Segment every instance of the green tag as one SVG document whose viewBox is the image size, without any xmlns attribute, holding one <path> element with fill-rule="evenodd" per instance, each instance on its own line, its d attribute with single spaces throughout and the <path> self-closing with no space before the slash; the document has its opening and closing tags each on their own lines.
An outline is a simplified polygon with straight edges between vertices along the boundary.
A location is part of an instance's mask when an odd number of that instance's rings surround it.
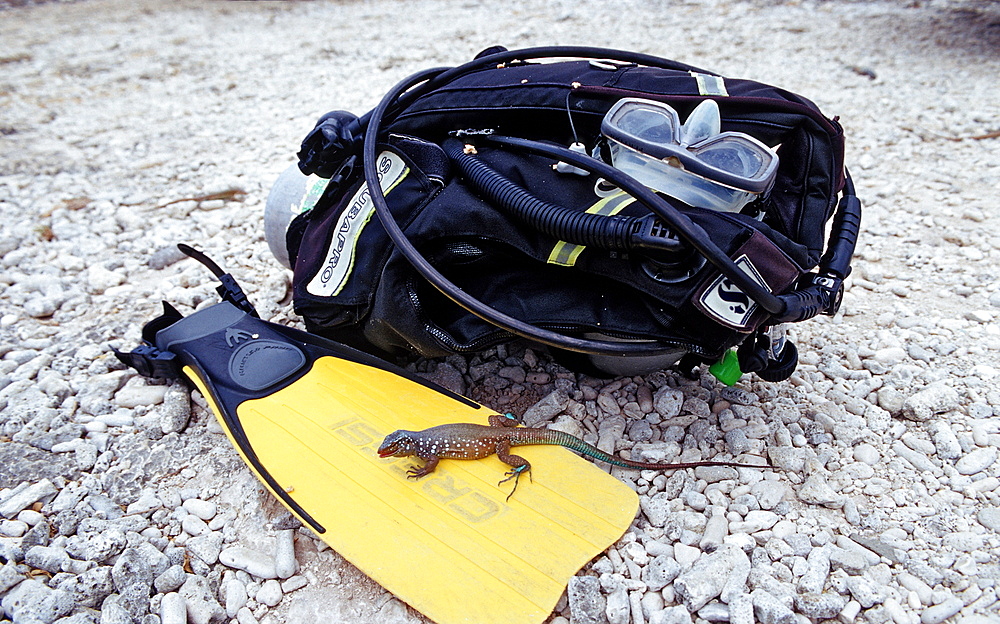
<svg viewBox="0 0 1000 624">
<path fill-rule="evenodd" d="M 306 192 L 299 205 L 297 211 L 293 208 L 293 212 L 297 215 L 304 213 L 313 209 L 324 193 L 330 181 L 330 178 L 323 178 L 312 174 L 307 177 L 306 184 Z"/>
<path fill-rule="evenodd" d="M 725 385 L 730 386 L 734 385 L 741 377 L 743 373 L 739 367 L 737 354 L 735 350 L 728 350 L 720 360 L 710 366 L 709 372 Z"/>
</svg>

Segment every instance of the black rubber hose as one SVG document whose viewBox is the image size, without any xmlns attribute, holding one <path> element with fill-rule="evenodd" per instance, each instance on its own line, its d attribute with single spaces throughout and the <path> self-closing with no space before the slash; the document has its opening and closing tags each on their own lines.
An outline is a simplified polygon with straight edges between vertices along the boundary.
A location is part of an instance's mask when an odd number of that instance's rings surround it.
<svg viewBox="0 0 1000 624">
<path fill-rule="evenodd" d="M 773 316 L 773 322 L 797 322 L 811 318 L 819 314 L 835 315 L 842 301 L 843 282 L 851 271 L 851 262 L 859 235 L 862 215 L 862 205 L 856 194 L 854 185 L 849 173 L 845 170 L 846 183 L 832 225 L 826 253 L 821 258 L 818 273 L 812 276 L 813 282 L 810 286 L 779 296 L 785 305 L 782 314 Z"/>
<path fill-rule="evenodd" d="M 849 173 L 845 169 L 845 185 L 844 192 L 833 220 L 828 247 L 820 262 L 820 272 L 829 272 L 842 279 L 846 278 L 850 274 L 851 262 L 856 246 L 860 231 L 862 214 L 862 205 L 856 194 L 855 188 Z"/>
<path fill-rule="evenodd" d="M 498 172 L 473 155 L 465 153 L 463 143 L 456 139 L 448 139 L 443 144 L 444 151 L 475 190 L 490 203 L 507 211 L 521 221 L 543 233 L 556 239 L 579 245 L 592 246 L 602 249 L 628 251 L 632 249 L 632 233 L 638 226 L 638 218 L 613 215 L 602 215 L 574 210 L 545 201 L 533 195 Z"/>
</svg>

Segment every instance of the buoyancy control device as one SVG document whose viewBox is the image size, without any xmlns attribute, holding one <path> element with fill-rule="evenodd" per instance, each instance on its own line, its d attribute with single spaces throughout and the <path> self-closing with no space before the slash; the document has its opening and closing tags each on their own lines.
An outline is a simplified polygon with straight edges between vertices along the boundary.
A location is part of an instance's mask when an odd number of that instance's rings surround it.
<svg viewBox="0 0 1000 624">
<path fill-rule="evenodd" d="M 341 110 L 323 115 L 302 143 L 298 162 L 280 177 L 266 202 L 265 235 L 275 256 L 293 271 L 293 302 L 310 331 L 372 352 L 432 356 L 478 352 L 520 337 L 549 346 L 569 368 L 630 376 L 669 366 L 707 364 L 727 383 L 750 371 L 771 382 L 788 378 L 798 362 L 795 346 L 784 338 L 784 325 L 838 312 L 860 226 L 861 206 L 844 163 L 844 133 L 836 118 L 828 118 L 809 99 L 767 84 L 734 78 L 650 55 L 597 48 L 547 47 L 509 51 L 497 46 L 461 66 L 421 71 L 396 84 L 373 110 L 359 117 Z"/>
</svg>

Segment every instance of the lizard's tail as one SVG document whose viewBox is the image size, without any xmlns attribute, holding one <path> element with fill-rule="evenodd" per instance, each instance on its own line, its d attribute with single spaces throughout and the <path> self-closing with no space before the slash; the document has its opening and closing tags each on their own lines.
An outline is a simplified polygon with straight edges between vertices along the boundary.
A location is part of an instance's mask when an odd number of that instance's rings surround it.
<svg viewBox="0 0 1000 624">
<path fill-rule="evenodd" d="M 565 447 L 608 464 L 620 467 L 643 470 L 662 470 L 717 466 L 753 468 L 767 468 L 767 465 L 754 465 L 723 461 L 704 461 L 673 463 L 657 463 L 629 460 L 614 456 L 576 437 L 561 431 L 545 429 L 520 428 L 513 430 L 514 434 L 511 439 L 511 446 L 540 444 L 557 445 Z"/>
<path fill-rule="evenodd" d="M 520 428 L 512 430 L 511 446 L 544 444 L 563 446 L 584 455 L 618 467 L 643 469 L 647 467 L 658 467 L 658 464 L 647 464 L 618 458 L 576 437 L 564 432 L 556 430 L 535 428 Z"/>
</svg>

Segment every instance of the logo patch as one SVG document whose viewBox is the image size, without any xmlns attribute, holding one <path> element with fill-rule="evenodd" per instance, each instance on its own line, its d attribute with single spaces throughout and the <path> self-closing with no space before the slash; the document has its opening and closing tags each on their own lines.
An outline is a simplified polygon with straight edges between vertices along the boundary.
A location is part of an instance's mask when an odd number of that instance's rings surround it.
<svg viewBox="0 0 1000 624">
<path fill-rule="evenodd" d="M 231 354 L 228 366 L 231 381 L 243 388 L 253 391 L 258 391 L 283 381 L 298 371 L 307 361 L 302 351 L 293 345 L 268 339 L 258 339 L 256 335 L 243 331 L 239 336 L 247 340 L 238 344 Z"/>
<path fill-rule="evenodd" d="M 338 219 L 326 258 L 319 272 L 307 285 L 307 292 L 314 295 L 328 297 L 337 295 L 349 279 L 353 268 L 357 242 L 363 230 L 375 212 L 374 205 L 366 183 L 354 195 Z M 382 192 L 386 195 L 406 176 L 409 170 L 402 158 L 390 151 L 382 151 L 377 158 L 376 167 Z"/>
<path fill-rule="evenodd" d="M 735 329 L 745 329 L 749 328 L 752 315 L 757 308 L 757 304 L 726 276 L 720 275 L 705 289 L 698 301 L 702 309 L 710 316 L 722 324 Z M 771 290 L 764 279 L 746 255 L 742 255 L 734 261 L 738 267 L 760 285 Z"/>
</svg>

